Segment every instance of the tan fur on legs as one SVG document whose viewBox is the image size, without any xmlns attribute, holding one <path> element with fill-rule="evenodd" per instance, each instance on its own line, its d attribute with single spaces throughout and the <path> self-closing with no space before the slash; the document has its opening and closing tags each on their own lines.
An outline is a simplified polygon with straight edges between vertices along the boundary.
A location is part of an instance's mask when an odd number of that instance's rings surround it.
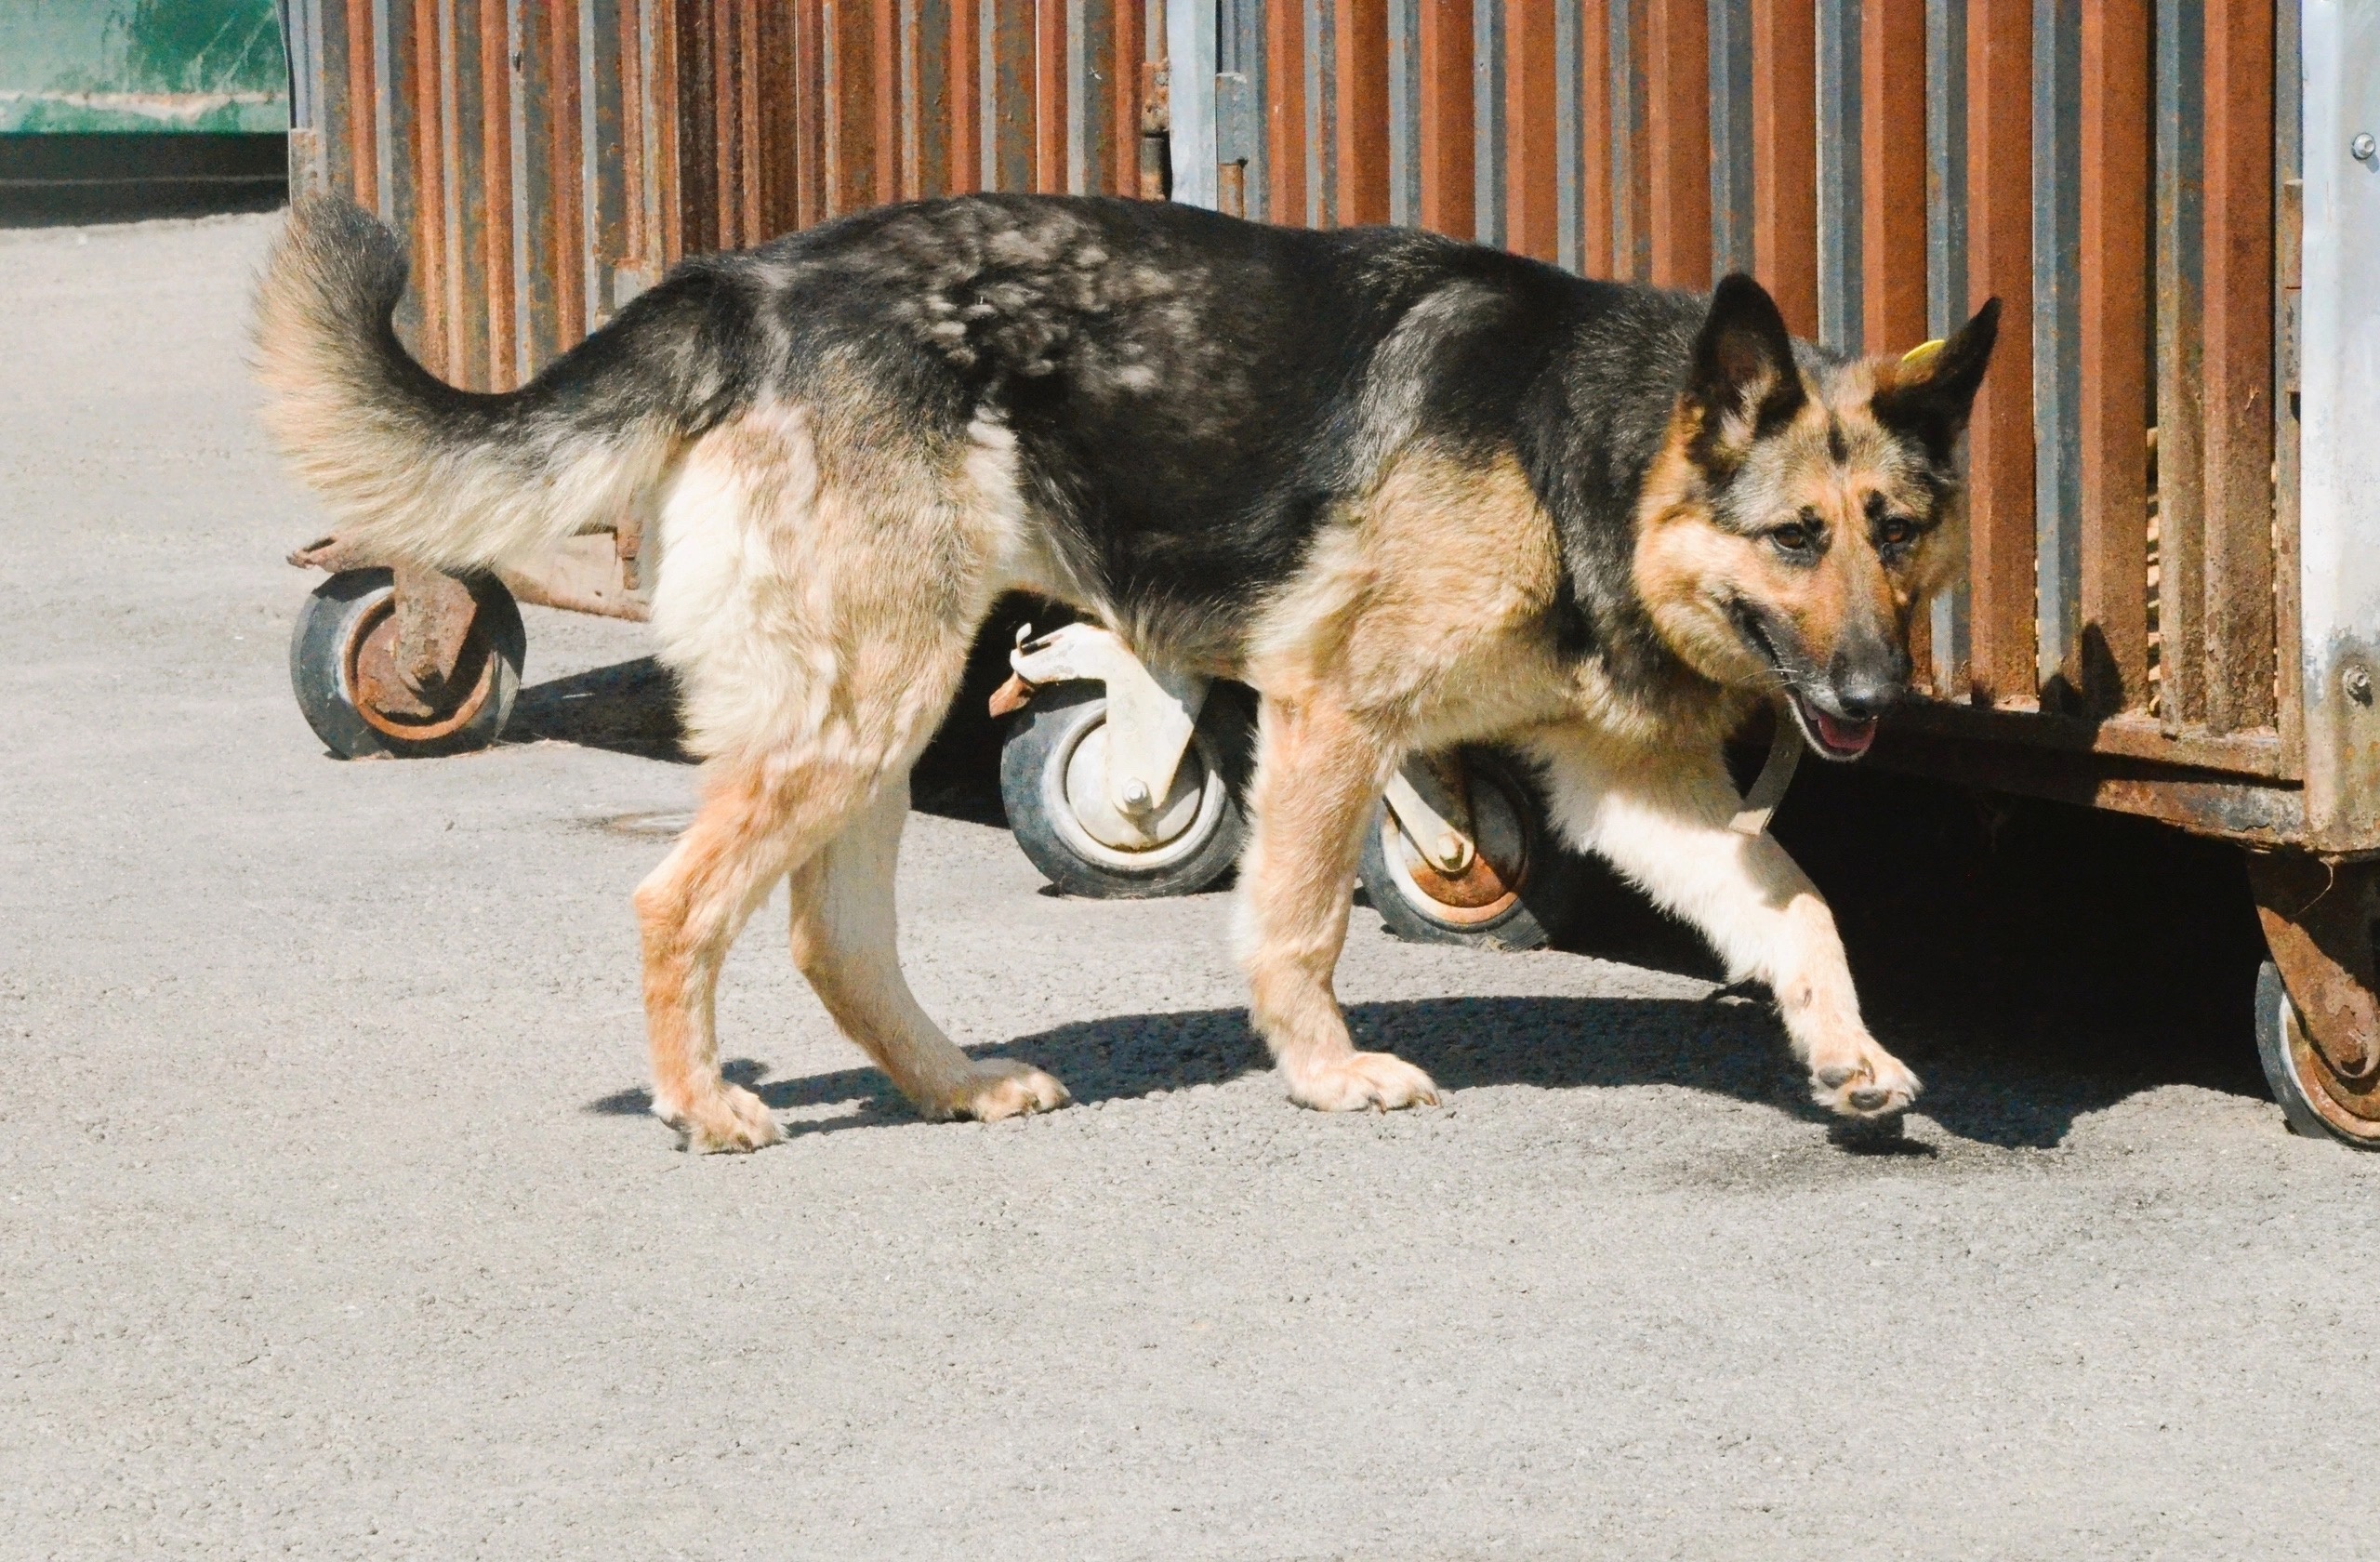
<svg viewBox="0 0 2380 1562">
<path fill-rule="evenodd" d="M 1070 1099 L 1063 1085 L 1047 1074 L 1013 1060 L 972 1060 L 954 1045 L 918 1004 L 899 966 L 894 888 L 898 849 L 910 801 L 906 778 L 890 781 L 833 843 L 790 876 L 792 957 L 846 1037 L 860 1046 L 928 1119 L 971 1118 L 989 1120 L 1064 1106 Z"/>
<path fill-rule="evenodd" d="M 663 560 L 653 616 L 665 659 L 681 679 L 690 743 L 709 759 L 708 800 L 681 843 L 639 892 L 656 1111 L 682 1126 L 696 1149 L 750 1149 L 777 1136 L 757 1098 L 721 1080 L 711 1012 L 719 966 L 744 920 L 779 877 L 794 874 L 796 915 L 824 917 L 796 952 L 853 1038 L 929 1088 L 919 1103 L 931 1116 L 997 1107 L 992 1092 L 931 1078 L 929 1037 L 956 1055 L 909 999 L 892 948 L 891 875 L 908 771 L 958 687 L 973 634 L 1000 588 L 1014 578 L 1018 523 L 1009 440 L 990 427 L 948 448 L 934 448 L 892 423 L 815 418 L 806 407 L 764 404 L 711 432 L 686 456 L 662 509 Z M 1064 1092 L 1043 1075 L 1025 1092 L 1036 1105 L 1057 1105 Z"/>
<path fill-rule="evenodd" d="M 755 907 L 791 863 L 813 852 L 851 813 L 871 778 L 780 764 L 742 766 L 709 776 L 706 801 L 687 832 L 635 894 L 643 938 L 643 977 L 655 1114 L 685 1132 L 690 1147 L 699 1151 L 748 1150 L 777 1141 L 782 1133 L 757 1095 L 721 1079 L 714 1023 L 716 982 L 725 954 Z"/>
<path fill-rule="evenodd" d="M 1243 863 L 1239 928 L 1243 964 L 1250 985 L 1250 1018 L 1280 1066 L 1291 1100 L 1316 1109 L 1395 1108 L 1437 1102 L 1436 1088 L 1426 1074 L 1389 1053 L 1355 1052 L 1332 988 L 1332 974 L 1344 940 L 1360 836 L 1395 761 L 1394 755 L 1344 712 L 1317 702 L 1267 701 L 1260 720 L 1260 750 L 1253 789 L 1253 837 Z"/>
<path fill-rule="evenodd" d="M 1810 1066 L 1815 1099 L 1833 1111 L 1854 1117 L 1884 1117 L 1906 1109 L 1920 1090 L 1917 1077 L 1873 1040 L 1864 1025 L 1843 946 L 1830 910 L 1807 878 L 1771 837 L 1744 838 L 1728 827 L 1739 801 L 1716 751 L 1628 751 L 1584 725 L 1537 733 L 1527 747 L 1546 765 L 1554 820 L 1575 844 L 1600 854 L 1666 908 L 1698 925 L 1738 977 L 1763 980 L 1773 989 L 1797 1055 Z"/>
</svg>

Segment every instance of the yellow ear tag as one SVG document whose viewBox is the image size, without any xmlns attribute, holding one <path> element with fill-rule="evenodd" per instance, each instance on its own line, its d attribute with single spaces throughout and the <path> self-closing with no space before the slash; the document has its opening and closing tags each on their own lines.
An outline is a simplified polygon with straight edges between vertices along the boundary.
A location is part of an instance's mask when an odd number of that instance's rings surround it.
<svg viewBox="0 0 2380 1562">
<path fill-rule="evenodd" d="M 1905 354 L 1900 362 L 1904 367 L 1919 370 L 1925 369 L 1945 347 L 1944 339 L 1937 338 L 1921 344 Z"/>
</svg>

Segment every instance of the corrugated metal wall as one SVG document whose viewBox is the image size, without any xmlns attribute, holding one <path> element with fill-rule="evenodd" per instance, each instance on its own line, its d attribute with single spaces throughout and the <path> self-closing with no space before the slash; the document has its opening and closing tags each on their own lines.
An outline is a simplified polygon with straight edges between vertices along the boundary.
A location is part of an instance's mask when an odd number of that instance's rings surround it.
<svg viewBox="0 0 2380 1562">
<path fill-rule="evenodd" d="M 2253 775 L 2297 774 L 2294 523 L 2286 324 L 2294 283 L 2295 0 L 1227 0 L 1197 7 L 1145 0 L 299 0 L 298 57 L 315 61 L 308 165 L 413 234 L 421 299 L 408 327 L 433 365 L 469 385 L 513 384 L 685 252 L 747 244 L 869 204 L 971 189 L 1150 192 L 1170 56 L 1173 169 L 1183 193 L 1278 222 L 1412 222 L 1598 273 L 1700 288 L 1728 268 L 1759 274 L 1798 330 L 1851 349 L 1897 351 L 1950 328 L 1992 294 L 2009 312 L 1972 433 L 1973 552 L 1968 582 L 1923 628 L 1927 669 L 1951 727 Z"/>
</svg>

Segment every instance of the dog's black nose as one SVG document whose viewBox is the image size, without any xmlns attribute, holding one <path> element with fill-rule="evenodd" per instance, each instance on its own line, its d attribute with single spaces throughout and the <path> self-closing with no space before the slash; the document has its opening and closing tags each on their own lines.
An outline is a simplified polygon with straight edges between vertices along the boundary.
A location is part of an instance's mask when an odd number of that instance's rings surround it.
<svg viewBox="0 0 2380 1562">
<path fill-rule="evenodd" d="M 1901 685 L 1879 682 L 1858 681 L 1836 684 L 1833 690 L 1834 703 L 1841 716 L 1846 721 L 1864 721 L 1877 719 L 1897 702 L 1903 692 Z"/>
<path fill-rule="evenodd" d="M 1857 652 L 1849 649 L 1838 653 L 1830 670 L 1830 692 L 1837 713 L 1845 721 L 1870 721 L 1884 714 L 1905 695 L 1911 665 L 1905 650 L 1878 643 Z"/>
</svg>

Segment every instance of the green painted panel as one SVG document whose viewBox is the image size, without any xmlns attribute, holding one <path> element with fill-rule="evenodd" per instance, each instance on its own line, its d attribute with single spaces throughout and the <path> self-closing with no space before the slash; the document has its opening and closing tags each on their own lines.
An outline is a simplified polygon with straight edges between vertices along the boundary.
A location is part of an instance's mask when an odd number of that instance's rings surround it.
<svg viewBox="0 0 2380 1562">
<path fill-rule="evenodd" d="M 288 128 L 286 65 L 274 0 L 0 0 L 0 132 L 36 133 L 113 131 L 271 132 Z"/>
</svg>

